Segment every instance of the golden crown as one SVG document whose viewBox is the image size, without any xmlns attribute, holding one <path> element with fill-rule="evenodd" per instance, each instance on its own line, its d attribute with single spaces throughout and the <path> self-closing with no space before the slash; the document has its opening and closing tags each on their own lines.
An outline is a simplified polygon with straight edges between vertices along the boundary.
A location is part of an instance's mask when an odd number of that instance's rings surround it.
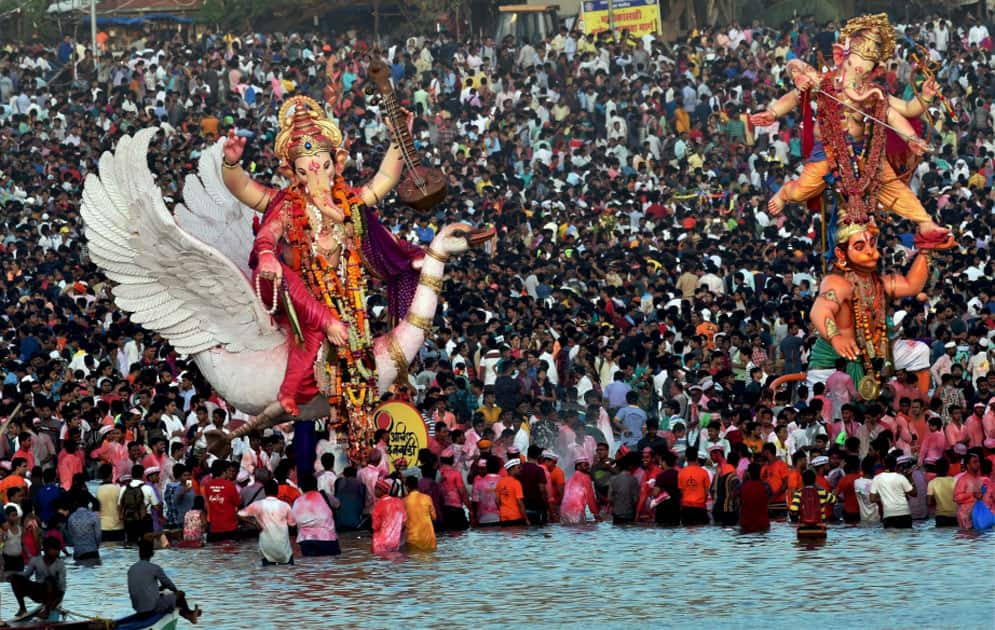
<svg viewBox="0 0 995 630">
<path fill-rule="evenodd" d="M 848 50 L 869 61 L 877 63 L 893 55 L 896 44 L 895 31 L 885 13 L 859 16 L 848 21 L 840 31 L 840 37 L 845 42 Z"/>
<path fill-rule="evenodd" d="M 276 138 L 274 149 L 277 156 L 287 165 L 292 165 L 295 160 L 304 156 L 316 155 L 321 152 L 327 152 L 333 156 L 343 140 L 340 130 L 325 114 L 318 103 L 313 99 L 303 96 L 297 96 L 287 100 L 282 106 L 278 115 L 280 130 Z"/>
</svg>

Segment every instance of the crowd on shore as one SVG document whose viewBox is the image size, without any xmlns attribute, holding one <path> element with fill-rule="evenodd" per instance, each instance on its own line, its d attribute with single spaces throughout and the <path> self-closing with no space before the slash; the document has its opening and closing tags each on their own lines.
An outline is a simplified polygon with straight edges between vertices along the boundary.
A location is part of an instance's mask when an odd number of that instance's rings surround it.
<svg viewBox="0 0 995 630">
<path fill-rule="evenodd" d="M 920 518 L 969 529 L 975 503 L 995 507 L 995 373 L 990 369 L 995 328 L 991 250 L 995 165 L 995 59 L 987 26 L 934 18 L 905 26 L 885 80 L 894 93 L 905 91 L 916 42 L 927 49 L 953 115 L 937 112 L 925 133 L 938 150 L 926 156 L 910 182 L 932 216 L 953 229 L 960 246 L 937 254 L 926 295 L 892 304 L 896 338 L 929 347 L 924 370 L 897 372 L 876 400 L 862 400 L 843 370 L 824 384 L 771 392 L 773 377 L 803 371 L 815 334 L 806 318 L 821 271 L 820 216 L 798 206 L 769 217 L 765 202 L 802 163 L 796 121 L 791 115 L 758 132 L 746 119 L 785 91 L 785 61 L 829 51 L 837 26 L 797 20 L 785 25 L 711 28 L 669 44 L 624 33 L 591 38 L 564 30 L 542 42 L 455 40 L 443 31 L 387 47 L 396 93 L 414 117 L 418 149 L 449 174 L 449 200 L 428 216 L 387 200 L 380 217 L 401 238 L 427 245 L 440 225 L 460 220 L 499 228 L 492 250 L 450 262 L 435 334 L 392 396 L 410 401 L 423 411 L 432 438 L 413 462 L 390 461 L 386 436 L 379 436 L 366 462 L 345 462 L 330 439 L 320 442 L 315 471 L 296 465 L 290 427 L 236 441 L 232 459 L 216 460 L 206 449 L 205 431 L 232 427 L 246 417 L 219 398 L 193 365 L 163 339 L 131 322 L 113 303 L 110 284 L 88 260 L 79 210 L 83 180 L 121 136 L 155 124 L 164 130 L 148 161 L 170 203 L 182 199 L 182 183 L 204 148 L 232 131 L 247 138 L 246 162 L 257 179 L 283 185 L 272 150 L 278 105 L 286 94 L 336 95 L 334 110 L 349 145 L 346 179 L 367 180 L 387 143 L 386 127 L 365 91 L 370 37 L 359 34 L 146 39 L 142 49 L 117 48 L 111 38 L 97 59 L 78 42 L 6 44 L 0 54 L 0 201 L 3 205 L 3 417 L 0 460 L 5 571 L 49 582 L 36 561 L 50 536 L 70 545 L 77 560 L 98 557 L 101 541 L 150 535 L 188 546 L 240 536 L 251 519 L 267 562 L 293 561 L 288 527 L 295 525 L 301 554 L 335 554 L 340 530 L 373 527 L 375 550 L 434 547 L 434 530 L 602 519 L 765 528 L 771 516 L 811 514 L 810 496 L 824 508 L 822 520 L 903 527 Z M 885 267 L 903 267 L 910 258 L 913 225 L 884 222 L 881 243 Z M 336 57 L 332 90 L 326 90 L 326 60 Z M 39 594 L 29 579 L 11 578 L 23 593 Z"/>
</svg>

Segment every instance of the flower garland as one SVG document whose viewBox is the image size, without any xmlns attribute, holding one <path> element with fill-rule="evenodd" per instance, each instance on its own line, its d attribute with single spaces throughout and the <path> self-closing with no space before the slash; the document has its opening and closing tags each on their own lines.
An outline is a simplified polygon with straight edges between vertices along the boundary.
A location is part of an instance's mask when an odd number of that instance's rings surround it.
<svg viewBox="0 0 995 630">
<path fill-rule="evenodd" d="M 296 253 L 291 268 L 299 274 L 311 295 L 323 303 L 335 317 L 344 323 L 348 332 L 347 348 L 319 353 L 316 369 L 322 376 L 319 380 L 331 406 L 337 410 L 343 406 L 346 413 L 350 451 L 372 439 L 372 411 L 377 395 L 377 376 L 370 325 L 366 312 L 366 276 L 360 252 L 365 228 L 360 210 L 362 199 L 338 176 L 333 187 L 332 197 L 337 206 L 343 210 L 345 220 L 353 222 L 354 232 L 350 242 L 341 241 L 337 268 L 313 247 L 317 236 L 308 212 L 308 199 L 300 190 L 293 188 L 287 191 L 282 208 L 286 239 Z"/>
<path fill-rule="evenodd" d="M 842 104 L 830 97 L 838 97 L 834 84 L 835 74 L 827 73 L 822 79 L 820 92 L 818 96 L 818 120 L 830 167 L 835 178 L 837 192 L 845 201 L 846 211 L 845 222 L 862 224 L 867 222 L 877 206 L 877 196 L 882 184 L 880 176 L 886 143 L 886 131 L 873 121 L 865 120 L 865 135 L 862 155 L 856 154 L 846 121 L 848 114 Z M 880 121 L 887 115 L 888 102 L 884 99 L 877 99 L 871 114 Z"/>
<path fill-rule="evenodd" d="M 887 364 L 890 360 L 890 346 L 887 331 L 885 290 L 881 278 L 878 274 L 861 274 L 854 271 L 845 271 L 844 276 L 854 289 L 851 302 L 853 308 L 855 336 L 863 349 L 864 368 L 869 374 L 873 372 L 872 361 L 877 358 L 883 358 Z"/>
</svg>

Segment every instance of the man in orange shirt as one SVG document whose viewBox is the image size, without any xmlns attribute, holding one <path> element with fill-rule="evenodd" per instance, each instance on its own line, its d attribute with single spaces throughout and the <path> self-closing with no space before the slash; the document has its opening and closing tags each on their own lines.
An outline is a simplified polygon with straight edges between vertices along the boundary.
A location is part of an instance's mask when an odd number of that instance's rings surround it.
<svg viewBox="0 0 995 630">
<path fill-rule="evenodd" d="M 12 460 L 11 465 L 11 473 L 0 482 L 0 499 L 5 503 L 9 502 L 8 491 L 12 488 L 20 488 L 26 493 L 28 489 L 28 485 L 25 477 L 28 471 L 27 461 L 21 457 L 17 457 Z"/>
<path fill-rule="evenodd" d="M 769 515 L 773 518 L 784 518 L 788 512 L 785 497 L 787 486 L 787 480 L 790 471 L 784 461 L 777 457 L 777 447 L 772 443 L 768 442 L 763 445 L 763 454 L 767 463 L 763 466 L 761 473 L 761 479 L 769 485 L 771 490 L 769 509 Z"/>
<path fill-rule="evenodd" d="M 692 322 L 695 326 L 695 334 L 701 336 L 705 337 L 705 342 L 706 346 L 709 351 L 714 350 L 714 336 L 719 330 L 717 326 L 707 319 L 703 319 L 697 312 L 692 312 Z"/>
<path fill-rule="evenodd" d="M 495 491 L 501 526 L 526 525 L 530 524 L 525 511 L 524 495 L 521 483 L 518 478 L 520 473 L 521 461 L 515 457 L 504 464 L 508 475 L 500 479 L 496 486 Z"/>
<path fill-rule="evenodd" d="M 548 485 L 548 494 L 549 514 L 550 522 L 559 522 L 559 513 L 565 486 L 565 475 L 562 469 L 557 466 L 558 455 L 550 450 L 543 450 L 540 460 L 541 465 L 547 470 L 549 482 Z"/>
<path fill-rule="evenodd" d="M 797 451 L 791 456 L 793 468 L 789 471 L 787 479 L 787 486 L 786 501 L 790 501 L 796 491 L 800 490 L 804 485 L 802 477 L 802 473 L 808 466 L 808 461 L 807 454 L 802 451 Z"/>
<path fill-rule="evenodd" d="M 703 469 L 697 460 L 697 447 L 691 446 L 685 450 L 687 460 L 686 465 L 678 474 L 678 486 L 681 491 L 681 522 L 685 525 L 706 525 L 711 522 L 706 507 L 709 486 L 711 482 L 708 472 Z"/>
</svg>

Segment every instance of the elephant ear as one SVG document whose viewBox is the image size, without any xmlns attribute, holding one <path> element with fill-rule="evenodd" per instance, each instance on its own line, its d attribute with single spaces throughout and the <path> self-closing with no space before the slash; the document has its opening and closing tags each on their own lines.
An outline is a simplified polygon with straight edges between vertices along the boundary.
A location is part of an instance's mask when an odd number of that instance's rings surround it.
<svg viewBox="0 0 995 630">
<path fill-rule="evenodd" d="M 148 144 L 159 130 L 148 128 L 121 139 L 114 153 L 105 152 L 99 162 L 99 175 L 89 174 L 84 185 L 82 211 L 90 258 L 116 286 L 112 290 L 118 307 L 131 314 L 132 321 L 163 335 L 179 353 L 194 354 L 219 346 L 230 352 L 269 350 L 285 342 L 285 336 L 263 309 L 243 269 L 218 248 L 224 247 L 241 256 L 242 244 L 233 242 L 244 234 L 238 209 L 218 203 L 215 197 L 194 194 L 198 204 L 195 210 L 182 209 L 182 213 L 201 217 L 198 229 L 204 228 L 205 241 L 184 230 L 171 215 L 147 164 Z M 214 148 L 201 157 L 201 172 L 210 167 Z M 246 243 L 252 241 L 250 224 Z M 228 226 L 227 231 L 216 226 Z"/>
<path fill-rule="evenodd" d="M 834 67 L 841 67 L 845 59 L 845 50 L 844 45 L 837 43 L 832 45 L 832 54 Z"/>
</svg>

